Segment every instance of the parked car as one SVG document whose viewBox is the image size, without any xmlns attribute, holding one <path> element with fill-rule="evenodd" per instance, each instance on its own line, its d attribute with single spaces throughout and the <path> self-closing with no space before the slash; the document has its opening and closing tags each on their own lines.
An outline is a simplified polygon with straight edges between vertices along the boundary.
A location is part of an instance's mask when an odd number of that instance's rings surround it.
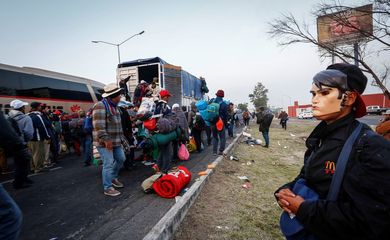
<svg viewBox="0 0 390 240">
<path fill-rule="evenodd" d="M 378 105 L 370 105 L 372 106 L 367 106 L 367 113 L 370 114 L 376 114 L 380 115 L 382 112 L 382 108 Z"/>
<path fill-rule="evenodd" d="M 312 111 L 303 111 L 305 112 L 300 112 L 298 115 L 298 119 L 311 119 L 313 118 L 313 114 Z"/>
</svg>

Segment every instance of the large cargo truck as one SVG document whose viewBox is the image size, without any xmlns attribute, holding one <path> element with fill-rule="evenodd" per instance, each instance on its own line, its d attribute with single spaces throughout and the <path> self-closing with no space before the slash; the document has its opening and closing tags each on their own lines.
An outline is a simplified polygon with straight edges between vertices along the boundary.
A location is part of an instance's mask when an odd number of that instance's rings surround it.
<svg viewBox="0 0 390 240">
<path fill-rule="evenodd" d="M 153 82 L 153 78 L 157 78 L 160 88 L 168 90 L 173 95 L 170 100 L 170 105 L 177 103 L 181 106 L 190 106 L 191 102 L 198 100 L 203 98 L 202 85 L 202 81 L 198 78 L 182 69 L 180 66 L 171 65 L 159 57 L 142 59 L 125 62 L 118 64 L 117 71 L 117 82 L 130 77 L 126 84 L 131 97 L 133 96 L 136 86 L 143 80 L 149 83 Z"/>
</svg>

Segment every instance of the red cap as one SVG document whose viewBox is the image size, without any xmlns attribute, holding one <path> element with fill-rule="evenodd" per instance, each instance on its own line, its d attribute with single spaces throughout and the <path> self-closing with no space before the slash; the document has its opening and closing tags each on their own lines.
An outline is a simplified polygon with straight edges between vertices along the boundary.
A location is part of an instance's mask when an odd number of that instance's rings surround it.
<svg viewBox="0 0 390 240">
<path fill-rule="evenodd" d="M 167 96 L 172 96 L 168 90 L 161 90 L 160 93 L 159 92 L 161 98 Z"/>
<path fill-rule="evenodd" d="M 217 97 L 224 97 L 224 91 L 220 89 L 220 90 L 217 91 L 216 94 Z"/>
<path fill-rule="evenodd" d="M 357 93 L 357 97 L 354 104 L 354 109 L 355 117 L 358 118 L 365 116 L 367 114 L 366 107 L 365 103 L 364 102 L 359 93 Z"/>
</svg>

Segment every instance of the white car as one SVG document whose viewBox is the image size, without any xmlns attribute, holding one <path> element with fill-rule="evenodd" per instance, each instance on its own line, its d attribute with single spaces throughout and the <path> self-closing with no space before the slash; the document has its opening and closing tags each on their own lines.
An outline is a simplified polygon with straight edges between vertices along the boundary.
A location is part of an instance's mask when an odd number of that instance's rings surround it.
<svg viewBox="0 0 390 240">
<path fill-rule="evenodd" d="M 313 113 L 310 111 L 305 111 L 298 114 L 298 119 L 312 119 L 313 117 Z"/>
</svg>

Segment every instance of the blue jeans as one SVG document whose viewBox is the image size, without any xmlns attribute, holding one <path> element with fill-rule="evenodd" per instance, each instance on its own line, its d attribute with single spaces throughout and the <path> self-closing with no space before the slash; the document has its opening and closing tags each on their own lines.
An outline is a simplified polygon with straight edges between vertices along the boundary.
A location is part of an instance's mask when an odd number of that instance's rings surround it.
<svg viewBox="0 0 390 240">
<path fill-rule="evenodd" d="M 88 135 L 85 137 L 84 144 L 84 156 L 85 158 L 84 163 L 87 164 L 91 164 L 92 160 L 92 135 Z"/>
<path fill-rule="evenodd" d="M 268 146 L 269 146 L 269 130 L 265 131 L 262 131 L 262 134 L 265 141 L 265 145 Z"/>
<path fill-rule="evenodd" d="M 210 127 L 212 132 L 213 138 L 213 153 L 217 153 L 219 141 L 220 141 L 219 152 L 223 152 L 225 148 L 226 140 L 226 134 L 225 125 L 222 130 L 223 131 L 218 131 L 216 127 L 214 125 Z"/>
<path fill-rule="evenodd" d="M 229 136 L 232 137 L 234 136 L 233 132 L 234 134 L 234 125 L 235 124 L 231 123 L 227 125 L 228 133 Z"/>
<path fill-rule="evenodd" d="M 123 150 L 121 146 L 113 147 L 113 148 L 112 152 L 103 147 L 97 147 L 97 149 L 100 155 L 103 162 L 102 178 L 104 190 L 108 189 L 108 188 L 112 187 L 112 180 L 118 178 L 119 171 L 123 165 L 124 162 L 126 158 Z"/>
<path fill-rule="evenodd" d="M 9 240 L 13 240 L 17 239 L 21 228 L 22 222 L 22 215 L 21 211 L 17 205 L 14 201 L 9 195 L 0 183 L 0 239 Z"/>
</svg>

